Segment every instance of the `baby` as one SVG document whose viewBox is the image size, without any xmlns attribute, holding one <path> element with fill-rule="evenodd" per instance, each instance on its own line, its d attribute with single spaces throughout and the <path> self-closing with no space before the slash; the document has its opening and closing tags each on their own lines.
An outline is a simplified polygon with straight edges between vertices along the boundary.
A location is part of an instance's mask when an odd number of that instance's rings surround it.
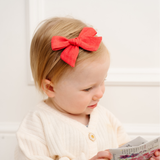
<svg viewBox="0 0 160 160">
<path fill-rule="evenodd" d="M 77 19 L 58 17 L 45 20 L 37 30 L 31 42 L 30 57 L 32 73 L 36 86 L 42 93 L 46 94 L 48 98 L 40 102 L 33 110 L 28 113 L 22 122 L 17 133 L 18 145 L 15 154 L 15 160 L 94 160 L 111 159 L 113 155 L 107 150 L 110 148 L 116 148 L 129 141 L 129 138 L 121 124 L 113 114 L 104 107 L 100 106 L 98 102 L 102 97 L 105 90 L 105 86 L 104 82 L 110 65 L 110 57 L 107 49 L 102 41 L 102 37 L 98 37 L 96 30 Z"/>
</svg>

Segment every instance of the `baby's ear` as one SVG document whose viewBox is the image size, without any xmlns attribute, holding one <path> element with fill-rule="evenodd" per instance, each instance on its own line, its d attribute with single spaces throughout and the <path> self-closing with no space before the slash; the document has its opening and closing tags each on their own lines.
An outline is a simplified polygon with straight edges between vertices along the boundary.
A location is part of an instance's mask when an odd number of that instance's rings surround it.
<svg viewBox="0 0 160 160">
<path fill-rule="evenodd" d="M 42 79 L 42 84 L 41 85 L 42 89 L 46 94 L 48 97 L 53 98 L 55 95 L 53 84 L 50 80 L 44 79 L 43 81 Z"/>
</svg>

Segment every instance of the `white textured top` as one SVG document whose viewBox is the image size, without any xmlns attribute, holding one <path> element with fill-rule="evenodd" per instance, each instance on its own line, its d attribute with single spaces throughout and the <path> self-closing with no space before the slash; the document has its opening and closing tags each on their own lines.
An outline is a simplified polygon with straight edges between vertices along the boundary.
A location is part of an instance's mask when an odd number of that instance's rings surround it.
<svg viewBox="0 0 160 160">
<path fill-rule="evenodd" d="M 91 114 L 89 123 L 87 127 L 79 122 L 68 117 L 62 114 L 56 110 L 50 107 L 44 102 L 42 100 L 34 110 L 28 113 L 22 122 L 18 131 L 17 132 L 18 145 L 16 149 L 15 156 L 15 160 L 77 160 L 87 160 L 91 158 L 99 152 L 111 148 L 116 148 L 120 145 L 125 143 L 129 141 L 129 138 L 121 124 L 107 109 L 99 105 L 95 108 Z"/>
</svg>

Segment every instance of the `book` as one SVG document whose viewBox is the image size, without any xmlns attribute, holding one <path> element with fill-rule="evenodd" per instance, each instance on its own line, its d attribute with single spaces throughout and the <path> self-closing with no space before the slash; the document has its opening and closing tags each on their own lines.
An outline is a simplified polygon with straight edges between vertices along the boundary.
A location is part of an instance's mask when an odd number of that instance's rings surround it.
<svg viewBox="0 0 160 160">
<path fill-rule="evenodd" d="M 158 149 L 160 152 L 160 137 L 158 137 L 150 141 L 148 141 L 141 137 L 138 137 L 133 140 L 118 148 L 114 149 L 109 149 L 110 152 L 113 156 L 112 160 L 149 160 L 154 154 Z"/>
</svg>

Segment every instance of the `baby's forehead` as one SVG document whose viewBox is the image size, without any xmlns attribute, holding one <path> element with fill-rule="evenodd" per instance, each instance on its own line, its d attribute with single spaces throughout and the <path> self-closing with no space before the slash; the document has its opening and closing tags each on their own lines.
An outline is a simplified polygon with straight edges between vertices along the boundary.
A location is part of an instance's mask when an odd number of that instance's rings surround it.
<svg viewBox="0 0 160 160">
<path fill-rule="evenodd" d="M 90 80 L 92 78 L 98 77 L 102 77 L 106 75 L 108 70 L 109 65 L 107 60 L 100 61 L 100 60 L 98 61 L 93 61 L 89 63 L 87 61 L 85 64 L 85 62 L 78 65 L 73 69 L 69 70 L 70 71 L 66 73 L 65 78 L 67 80 L 80 82 L 78 81 L 87 81 L 88 79 Z"/>
<path fill-rule="evenodd" d="M 71 68 L 68 68 L 65 74 L 66 77 L 74 78 L 81 77 L 81 75 L 87 77 L 92 73 L 92 72 L 98 74 L 99 72 L 100 71 L 108 67 L 110 63 L 110 57 L 107 49 L 104 47 L 103 49 L 95 54 L 89 53 L 91 54 L 87 57 L 86 55 L 85 59 L 81 57 L 82 58 L 78 58 L 76 63 L 75 67 Z"/>
</svg>

